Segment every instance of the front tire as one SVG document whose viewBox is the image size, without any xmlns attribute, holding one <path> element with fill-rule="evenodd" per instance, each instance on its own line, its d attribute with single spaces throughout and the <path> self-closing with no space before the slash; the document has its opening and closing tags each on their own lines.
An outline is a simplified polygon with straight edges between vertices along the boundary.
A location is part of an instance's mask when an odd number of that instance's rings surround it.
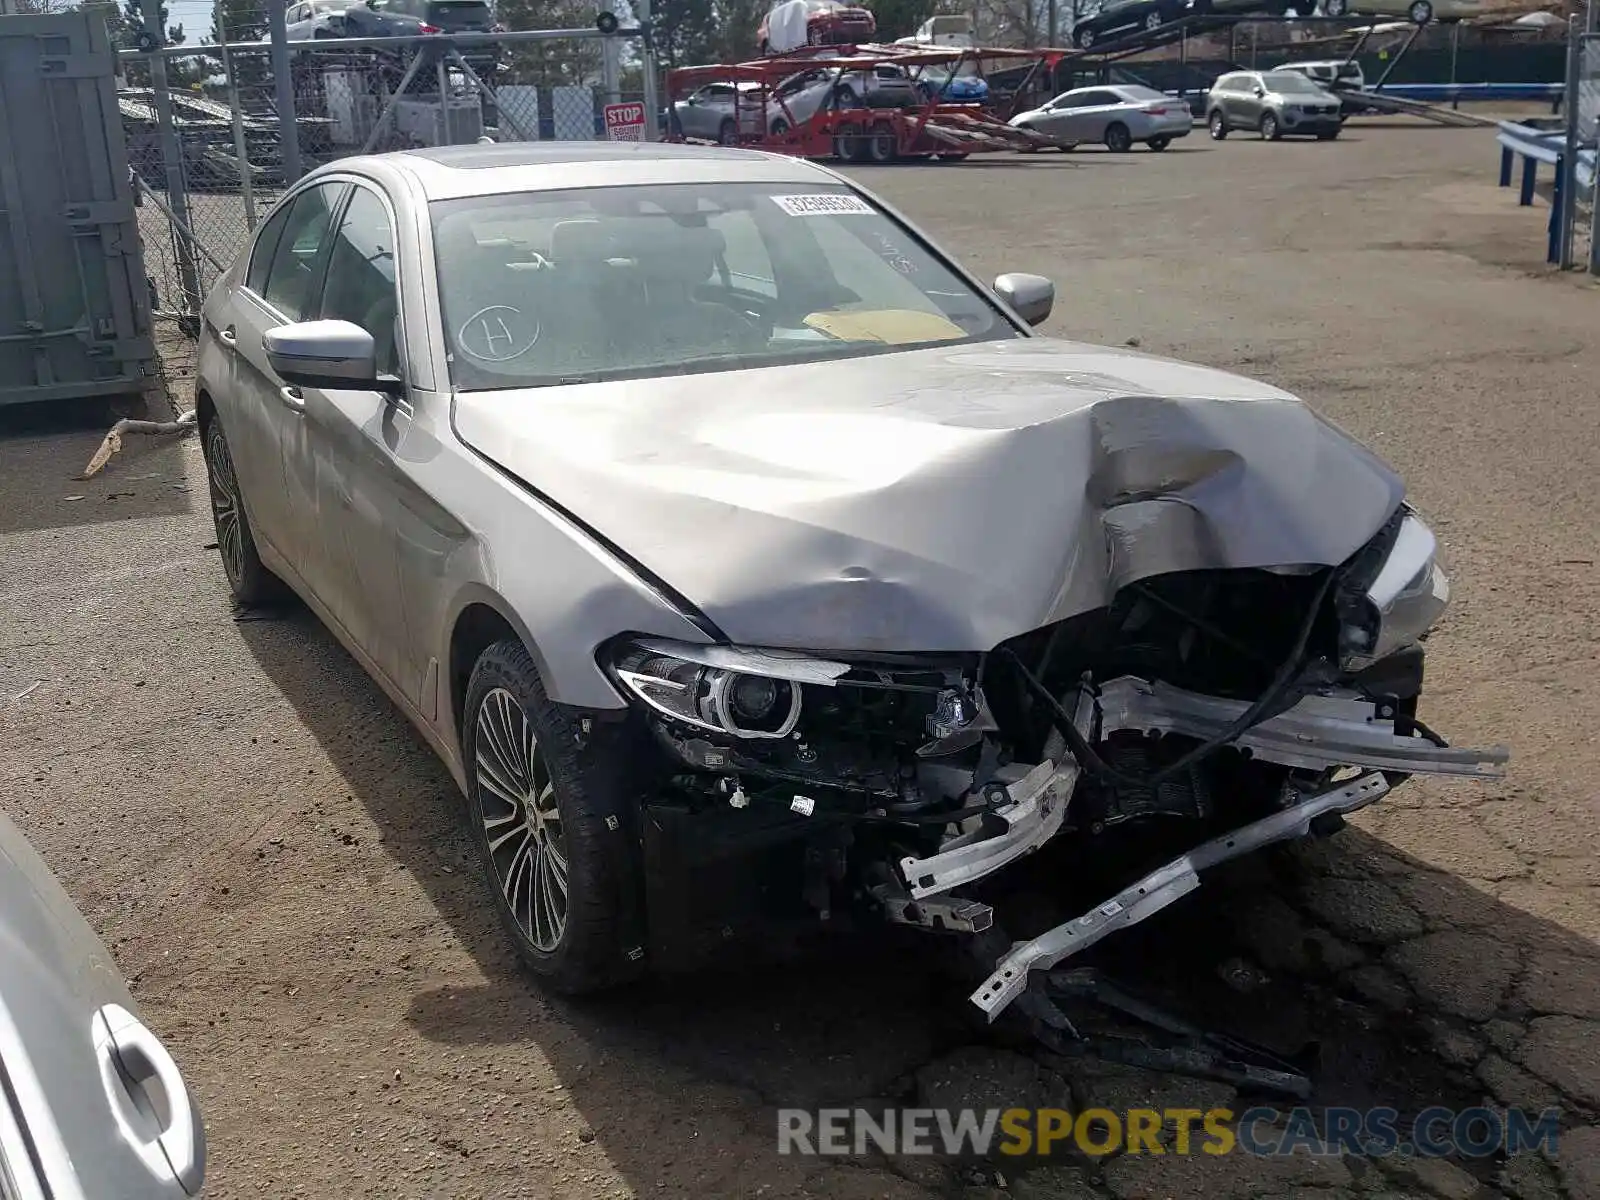
<svg viewBox="0 0 1600 1200">
<path fill-rule="evenodd" d="M 1164 151 L 1170 145 L 1171 139 L 1166 136 L 1158 136 L 1148 140 L 1147 145 L 1150 150 L 1154 152 Z"/>
<path fill-rule="evenodd" d="M 1271 111 L 1262 115 L 1260 122 L 1260 133 L 1263 140 L 1275 141 L 1281 139 L 1281 131 L 1277 117 Z"/>
<path fill-rule="evenodd" d="M 232 593 L 238 604 L 248 608 L 271 604 L 288 598 L 288 587 L 264 565 L 259 555 L 220 418 L 213 414 L 205 425 L 202 438 L 218 552 Z"/>
<path fill-rule="evenodd" d="M 485 650 L 472 671 L 465 698 L 462 744 L 472 834 L 498 914 L 518 954 L 531 973 L 557 991 L 573 994 L 595 991 L 637 974 L 642 968 L 643 948 L 630 943 L 640 926 L 635 909 L 642 891 L 639 869 L 629 847 L 635 824 L 624 773 L 627 755 L 601 752 L 591 742 L 581 751 L 573 719 L 549 701 L 530 655 L 520 642 L 509 638 Z"/>
<path fill-rule="evenodd" d="M 737 129 L 734 121 L 730 118 L 723 121 L 719 127 L 718 138 L 719 144 L 723 146 L 735 146 L 738 141 Z"/>
<path fill-rule="evenodd" d="M 1105 135 L 1105 143 L 1108 149 L 1115 153 L 1124 153 L 1130 150 L 1132 145 L 1131 134 L 1127 126 L 1119 122 L 1115 122 L 1106 128 Z"/>
<path fill-rule="evenodd" d="M 1208 125 L 1210 137 L 1216 141 L 1222 141 L 1227 137 L 1229 130 L 1225 116 L 1220 109 L 1213 111 L 1210 115 Z"/>
<path fill-rule="evenodd" d="M 1415 0 L 1408 8 L 1408 17 L 1415 25 L 1425 25 L 1432 21 L 1434 16 L 1434 9 L 1430 0 Z"/>
<path fill-rule="evenodd" d="M 1073 41 L 1078 48 L 1086 50 L 1091 48 L 1097 41 L 1097 34 L 1093 28 L 1080 30 L 1075 30 L 1073 34 Z"/>
</svg>

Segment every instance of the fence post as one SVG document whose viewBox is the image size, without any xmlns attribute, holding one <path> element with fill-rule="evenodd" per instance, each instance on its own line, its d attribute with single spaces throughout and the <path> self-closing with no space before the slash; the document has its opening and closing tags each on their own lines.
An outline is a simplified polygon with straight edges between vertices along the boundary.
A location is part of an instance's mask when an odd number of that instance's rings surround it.
<svg viewBox="0 0 1600 1200">
<path fill-rule="evenodd" d="M 218 3 L 215 17 L 222 42 L 223 63 L 236 160 L 239 165 L 241 194 L 247 230 L 254 231 L 256 224 L 252 172 L 243 126 L 243 115 L 234 67 L 233 57 L 228 45 L 229 34 L 226 26 L 224 6 Z"/>
<path fill-rule="evenodd" d="M 1565 116 L 1566 134 L 1562 165 L 1558 167 L 1558 187 L 1564 174 L 1567 185 L 1552 198 L 1553 204 L 1559 204 L 1558 249 L 1557 258 L 1559 269 L 1565 270 L 1572 266 L 1576 187 L 1572 186 L 1577 156 L 1579 105 L 1578 97 L 1581 56 L 1581 28 L 1577 15 L 1568 20 L 1568 44 L 1565 101 L 1567 110 Z"/>
<path fill-rule="evenodd" d="M 294 92 L 287 41 L 286 13 L 288 0 L 267 0 L 268 6 L 271 65 L 275 88 L 275 103 L 279 125 L 282 168 L 285 188 L 293 185 L 302 173 Z"/>
<path fill-rule="evenodd" d="M 643 102 L 645 110 L 645 139 L 651 141 L 659 140 L 660 134 L 658 117 L 657 68 L 651 10 L 651 0 L 634 0 L 633 8 L 642 35 L 641 64 L 643 75 Z"/>
<path fill-rule="evenodd" d="M 167 39 L 161 18 L 161 0 L 141 0 L 146 33 L 152 47 L 149 65 L 169 207 L 177 220 L 187 227 L 188 217 L 185 174 L 181 148 L 176 132 L 165 59 L 160 52 Z M 179 327 L 193 325 L 198 333 L 198 313 L 201 300 L 199 278 L 192 245 L 181 235 L 175 241 L 180 288 L 183 293 L 183 305 Z"/>
</svg>

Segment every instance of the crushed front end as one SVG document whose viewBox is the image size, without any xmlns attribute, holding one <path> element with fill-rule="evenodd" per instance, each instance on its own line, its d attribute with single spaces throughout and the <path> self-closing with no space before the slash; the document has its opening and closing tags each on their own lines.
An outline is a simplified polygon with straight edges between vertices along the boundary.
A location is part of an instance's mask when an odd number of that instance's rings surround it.
<svg viewBox="0 0 1600 1200">
<path fill-rule="evenodd" d="M 1337 567 L 1201 570 L 1157 575 L 1122 587 L 1109 605 L 1009 639 L 984 653 L 866 655 L 792 652 L 624 638 L 602 651 L 610 675 L 645 717 L 665 763 L 659 797 L 645 808 L 651 932 L 700 926 L 700 946 L 791 900 L 814 917 L 866 911 L 900 924 L 956 933 L 984 933 L 995 917 L 974 886 L 1055 839 L 1115 838 L 1189 847 L 1079 917 L 1005 951 L 971 1001 L 992 1019 L 1026 989 L 1030 972 L 1048 968 L 1195 889 L 1203 870 L 1273 842 L 1337 829 L 1341 816 L 1376 801 L 1410 774 L 1498 777 L 1508 754 L 1451 748 L 1418 717 L 1424 638 L 1449 600 L 1432 533 L 1412 511 L 1402 507 L 1356 555 Z M 708 907 L 696 909 L 685 894 L 717 877 L 732 881 Z"/>
</svg>

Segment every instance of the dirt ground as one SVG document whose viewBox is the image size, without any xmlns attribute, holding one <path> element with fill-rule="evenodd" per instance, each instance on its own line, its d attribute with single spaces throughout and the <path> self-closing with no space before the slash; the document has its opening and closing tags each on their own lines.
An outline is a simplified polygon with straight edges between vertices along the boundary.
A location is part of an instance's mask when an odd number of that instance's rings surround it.
<svg viewBox="0 0 1600 1200">
<path fill-rule="evenodd" d="M 1542 268 L 1545 213 L 1496 188 L 1492 132 L 1354 124 L 1336 144 L 1182 141 L 1165 153 L 994 156 L 942 167 L 880 168 L 860 175 L 986 276 L 1012 268 L 1050 274 L 1060 290 L 1046 333 L 1138 347 L 1264 377 L 1301 395 L 1395 463 L 1445 543 L 1457 599 L 1432 644 L 1425 717 L 1457 741 L 1513 745 L 1512 776 L 1494 787 L 1411 782 L 1332 841 L 1236 873 L 1127 937 L 1117 968 L 1287 1052 L 1320 1043 L 1317 1102 L 1559 1105 L 1566 1128 L 1558 1161 L 1332 1161 L 1130 1157 L 1041 1168 L 778 1157 L 774 1109 L 846 1102 L 1207 1104 L 1232 1098 L 1220 1085 L 1070 1063 L 988 1040 L 962 1019 L 959 999 L 918 944 L 851 943 L 810 959 L 574 1003 L 542 995 L 514 969 L 466 851 L 453 785 L 379 691 L 309 616 L 237 624 L 230 615 L 194 442 L 133 444 L 101 478 L 74 483 L 103 428 L 14 423 L 0 442 L 0 801 L 28 832 L 116 953 L 151 1023 L 172 1047 L 209 1119 L 212 1196 L 598 1197 L 1063 1198 L 1427 1196 L 1591 1200 L 1600 1188 L 1600 853 L 1596 478 L 1600 294 Z"/>
</svg>

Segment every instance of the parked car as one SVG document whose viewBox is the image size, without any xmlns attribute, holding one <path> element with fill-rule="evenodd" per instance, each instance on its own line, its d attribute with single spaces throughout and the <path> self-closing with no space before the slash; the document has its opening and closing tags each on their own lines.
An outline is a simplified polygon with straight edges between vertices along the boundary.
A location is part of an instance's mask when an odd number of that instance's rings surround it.
<svg viewBox="0 0 1600 1200">
<path fill-rule="evenodd" d="M 1281 64 L 1273 68 L 1274 71 L 1302 74 L 1323 89 L 1340 97 L 1342 113 L 1346 116 L 1370 111 L 1357 94 L 1364 91 L 1366 85 L 1361 63 L 1351 60 L 1324 60 Z"/>
<path fill-rule="evenodd" d="M 1330 830 L 1410 774 L 1494 777 L 1507 753 L 1446 747 L 1418 718 L 1425 638 L 1450 597 L 1433 535 L 1381 460 L 1283 390 L 1217 370 L 1034 334 L 1055 303 L 1048 279 L 1006 273 L 986 288 L 897 213 L 840 173 L 800 159 L 713 147 L 569 142 L 446 147 L 340 160 L 305 176 L 275 206 L 204 302 L 195 398 L 223 572 L 238 603 L 254 607 L 299 594 L 414 722 L 458 782 L 493 907 L 528 968 L 554 988 L 582 992 L 785 929 L 872 919 L 968 934 L 990 927 L 994 910 L 969 889 L 1058 839 L 1091 854 L 1198 847 L 1087 914 L 1006 951 L 973 1003 L 993 1017 L 1042 969 L 1192 889 L 1199 870 L 1277 840 Z"/>
<path fill-rule="evenodd" d="M 976 62 L 968 60 L 951 66 L 931 65 L 922 68 L 915 81 L 916 91 L 924 100 L 952 103 L 979 103 L 989 98 L 990 90 Z"/>
<path fill-rule="evenodd" d="M 1059 141 L 1066 150 L 1081 144 L 1102 144 L 1116 152 L 1125 152 L 1138 142 L 1157 152 L 1165 149 L 1173 140 L 1187 136 L 1193 128 L 1193 119 L 1186 102 L 1142 85 L 1117 85 L 1075 89 L 1056 97 L 1040 108 L 1015 115 L 1008 123 L 1015 127 L 1030 129 Z"/>
<path fill-rule="evenodd" d="M 725 145 L 737 145 L 741 133 L 746 136 L 760 134 L 764 121 L 771 122 L 771 105 L 763 100 L 764 88 L 758 82 L 710 82 L 672 104 L 667 125 L 669 136 L 715 140 Z"/>
<path fill-rule="evenodd" d="M 1310 16 L 1315 13 L 1317 0 L 1189 0 L 1190 14 L 1199 15 L 1213 14 L 1239 15 L 1257 12 L 1280 16 L 1292 13 L 1303 16 Z"/>
<path fill-rule="evenodd" d="M 1365 87 L 1364 73 L 1359 61 L 1341 60 L 1306 61 L 1281 64 L 1271 69 L 1277 72 L 1291 72 L 1304 75 L 1325 90 L 1334 91 L 1343 87 L 1362 91 Z"/>
<path fill-rule="evenodd" d="M 498 29 L 484 0 L 375 0 L 342 4 L 329 0 L 306 0 L 295 9 L 301 18 L 288 26 L 287 35 L 290 41 L 314 41 L 339 38 L 374 37 L 418 38 L 456 33 L 492 32 Z M 462 47 L 462 58 L 482 77 L 491 78 L 501 65 L 501 51 L 495 44 Z M 374 48 L 368 52 L 384 61 L 387 81 L 392 88 L 415 54 L 414 45 L 394 49 Z"/>
<path fill-rule="evenodd" d="M 838 0 L 787 0 L 768 11 L 757 30 L 757 46 L 761 54 L 789 51 L 803 45 L 828 45 L 870 42 L 876 33 L 876 20 L 870 9 L 860 5 L 842 3 Z"/>
<path fill-rule="evenodd" d="M 1119 3 L 1106 4 L 1097 12 L 1079 19 L 1073 27 L 1071 36 L 1075 45 L 1084 49 L 1141 31 L 1152 32 L 1187 15 L 1187 0 L 1123 0 Z"/>
<path fill-rule="evenodd" d="M 790 76 L 779 84 L 776 91 L 796 123 L 804 122 L 829 103 L 835 108 L 867 108 L 878 109 L 911 107 L 919 103 L 919 93 L 904 68 L 894 64 L 882 63 L 870 69 L 842 71 L 837 67 L 820 65 Z M 778 109 L 774 119 L 782 120 L 782 112 Z"/>
<path fill-rule="evenodd" d="M 971 16 L 958 14 L 942 14 L 928 18 L 912 35 L 896 39 L 896 44 L 920 46 L 945 46 L 968 48 L 976 46 L 973 22 Z"/>
<path fill-rule="evenodd" d="M 1329 16 L 1340 17 L 1353 14 L 1404 17 L 1416 24 L 1426 24 L 1432 21 L 1453 22 L 1478 16 L 1491 9 L 1481 0 L 1353 0 L 1323 0 L 1324 13 Z"/>
<path fill-rule="evenodd" d="M 1218 78 L 1207 96 L 1208 125 L 1212 139 L 1221 140 L 1235 130 L 1257 130 L 1265 140 L 1276 140 L 1286 135 L 1312 135 L 1323 141 L 1338 138 L 1343 120 L 1341 99 L 1300 74 L 1275 70 L 1264 72 L 1235 72 Z"/>
<path fill-rule="evenodd" d="M 0 812 L 0 1013 L 0 1143 L 0 1193 L 10 1200 L 38 1197 L 80 1197 L 90 1200 L 175 1200 L 200 1194 L 205 1176 L 206 1140 L 200 1113 L 169 1051 L 139 1017 L 138 1009 L 109 953 L 16 825 Z"/>
</svg>

